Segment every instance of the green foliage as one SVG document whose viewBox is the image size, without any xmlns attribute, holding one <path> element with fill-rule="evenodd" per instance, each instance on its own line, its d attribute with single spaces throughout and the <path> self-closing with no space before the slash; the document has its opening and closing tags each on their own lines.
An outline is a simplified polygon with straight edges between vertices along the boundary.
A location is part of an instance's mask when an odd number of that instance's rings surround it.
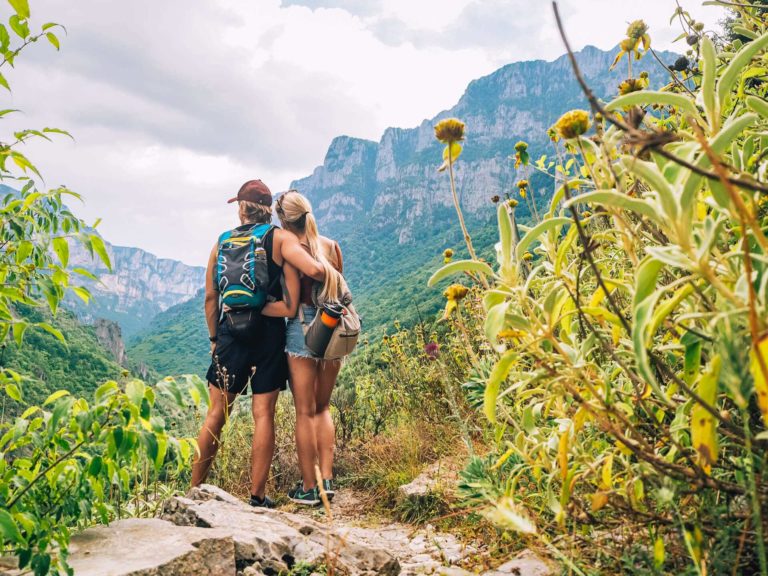
<svg viewBox="0 0 768 576">
<path fill-rule="evenodd" d="M 615 573 L 637 560 L 637 573 L 723 573 L 736 567 L 744 573 L 768 574 L 765 545 L 768 511 L 766 452 L 768 445 L 768 224 L 766 170 L 768 119 L 764 68 L 768 36 L 764 20 L 754 18 L 757 8 L 740 7 L 740 25 L 751 32 L 750 40 L 719 47 L 688 20 L 689 43 L 699 47 L 700 63 L 659 92 L 641 91 L 621 97 L 604 107 L 593 136 L 570 134 L 556 146 L 558 180 L 573 180 L 558 188 L 548 211 L 519 239 L 509 232 L 515 207 L 499 210 L 500 243 L 493 284 L 483 295 L 486 337 L 498 354 L 484 386 L 483 405 L 498 447 L 494 458 L 473 460 L 465 470 L 462 491 L 497 526 L 537 538 L 577 574 L 587 568 Z M 576 561 L 552 543 L 552 536 L 574 534 L 600 545 L 580 548 Z M 629 536 L 617 543 L 601 539 L 601 530 L 621 524 Z M 475 376 L 464 389 L 476 404 L 482 385 Z"/>
<path fill-rule="evenodd" d="M 93 328 L 81 325 L 73 315 L 60 309 L 54 321 L 49 311 L 21 306 L 16 308 L 18 316 L 31 323 L 48 322 L 65 335 L 65 343 L 46 331 L 27 331 L 23 345 L 19 346 L 10 339 L 0 349 L 0 364 L 21 375 L 20 389 L 26 402 L 32 404 L 40 403 L 56 390 L 65 388 L 75 395 L 90 395 L 104 380 L 117 379 L 126 371 L 115 362 L 97 340 Z M 8 417 L 11 410 L 23 409 L 20 404 L 4 402 L 4 417 Z"/>
<path fill-rule="evenodd" d="M 51 394 L 41 405 L 29 406 L 20 416 L 11 421 L 0 423 L 0 514 L 0 549 L 18 556 L 19 568 L 30 568 L 36 574 L 57 574 L 67 570 L 67 547 L 71 530 L 96 522 L 106 522 L 130 511 L 131 496 L 161 477 L 166 480 L 184 470 L 194 449 L 193 441 L 174 438 L 166 433 L 164 421 L 155 411 L 157 394 L 166 392 L 163 386 L 150 387 L 137 380 L 129 380 L 122 389 L 114 380 L 101 385 L 90 400 L 74 397 L 64 389 Z"/>
</svg>

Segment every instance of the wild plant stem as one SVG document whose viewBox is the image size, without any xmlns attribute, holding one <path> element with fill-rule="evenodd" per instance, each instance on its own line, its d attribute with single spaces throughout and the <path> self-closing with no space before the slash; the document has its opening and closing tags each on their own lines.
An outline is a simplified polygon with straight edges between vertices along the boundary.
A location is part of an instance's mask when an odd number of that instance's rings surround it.
<svg viewBox="0 0 768 576">
<path fill-rule="evenodd" d="M 752 454 L 751 433 L 749 425 L 749 414 L 747 410 L 742 410 L 742 416 L 744 433 L 746 445 L 746 474 L 748 486 L 748 492 L 750 496 L 757 548 L 757 553 L 760 565 L 760 572 L 761 576 L 768 576 L 768 561 L 766 553 L 766 547 L 763 533 L 763 529 L 760 496 L 758 492 L 754 469 L 754 462 Z"/>
<path fill-rule="evenodd" d="M 474 249 L 470 235 L 466 226 L 456 190 L 453 166 L 454 160 L 452 156 L 451 144 L 449 142 L 448 147 L 448 165 L 451 191 L 455 207 L 466 245 L 471 259 L 474 260 L 478 260 L 477 256 Z M 481 276 L 480 280 L 486 289 L 488 289 L 489 285 L 485 277 Z"/>
</svg>

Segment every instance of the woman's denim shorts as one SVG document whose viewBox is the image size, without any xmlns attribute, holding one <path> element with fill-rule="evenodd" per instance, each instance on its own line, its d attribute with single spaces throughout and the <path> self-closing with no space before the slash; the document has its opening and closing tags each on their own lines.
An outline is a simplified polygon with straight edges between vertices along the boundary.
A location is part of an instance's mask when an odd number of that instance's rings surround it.
<svg viewBox="0 0 768 576">
<path fill-rule="evenodd" d="M 320 359 L 312 351 L 308 349 L 305 343 L 305 334 L 304 330 L 311 324 L 317 313 L 317 309 L 313 306 L 304 304 L 299 304 L 303 313 L 303 323 L 299 314 L 294 318 L 289 318 L 287 323 L 286 346 L 285 351 L 289 356 L 315 359 Z"/>
</svg>

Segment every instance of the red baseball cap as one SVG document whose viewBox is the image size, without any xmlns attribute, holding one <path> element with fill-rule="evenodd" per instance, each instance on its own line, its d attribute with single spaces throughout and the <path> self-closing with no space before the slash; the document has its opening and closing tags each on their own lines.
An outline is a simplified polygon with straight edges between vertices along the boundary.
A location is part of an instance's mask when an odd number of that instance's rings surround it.
<svg viewBox="0 0 768 576">
<path fill-rule="evenodd" d="M 272 195 L 270 189 L 259 179 L 248 181 L 242 185 L 236 197 L 230 199 L 227 203 L 232 203 L 236 201 L 247 201 L 267 206 L 271 206 L 272 202 Z"/>
</svg>

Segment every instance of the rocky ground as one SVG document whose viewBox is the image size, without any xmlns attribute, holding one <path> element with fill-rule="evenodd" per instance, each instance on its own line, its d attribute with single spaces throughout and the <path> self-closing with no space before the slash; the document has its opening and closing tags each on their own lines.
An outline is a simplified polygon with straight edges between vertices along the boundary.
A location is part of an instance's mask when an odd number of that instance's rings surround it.
<svg viewBox="0 0 768 576">
<path fill-rule="evenodd" d="M 329 516 L 322 508 L 290 511 L 257 509 L 216 487 L 205 485 L 191 490 L 185 497 L 174 497 L 165 501 L 160 518 L 123 520 L 85 530 L 72 538 L 70 562 L 76 576 L 232 576 L 342 574 L 353 575 L 421 575 L 468 576 L 474 573 L 461 567 L 476 564 L 472 560 L 479 550 L 464 544 L 453 535 L 436 532 L 431 526 L 416 527 L 369 517 L 364 511 L 368 508 L 353 491 L 343 490 L 338 493 Z M 552 568 L 531 553 L 526 553 L 487 574 L 498 576 L 551 576 Z M 0 566 L 0 576 L 18 576 L 17 572 Z"/>
</svg>

